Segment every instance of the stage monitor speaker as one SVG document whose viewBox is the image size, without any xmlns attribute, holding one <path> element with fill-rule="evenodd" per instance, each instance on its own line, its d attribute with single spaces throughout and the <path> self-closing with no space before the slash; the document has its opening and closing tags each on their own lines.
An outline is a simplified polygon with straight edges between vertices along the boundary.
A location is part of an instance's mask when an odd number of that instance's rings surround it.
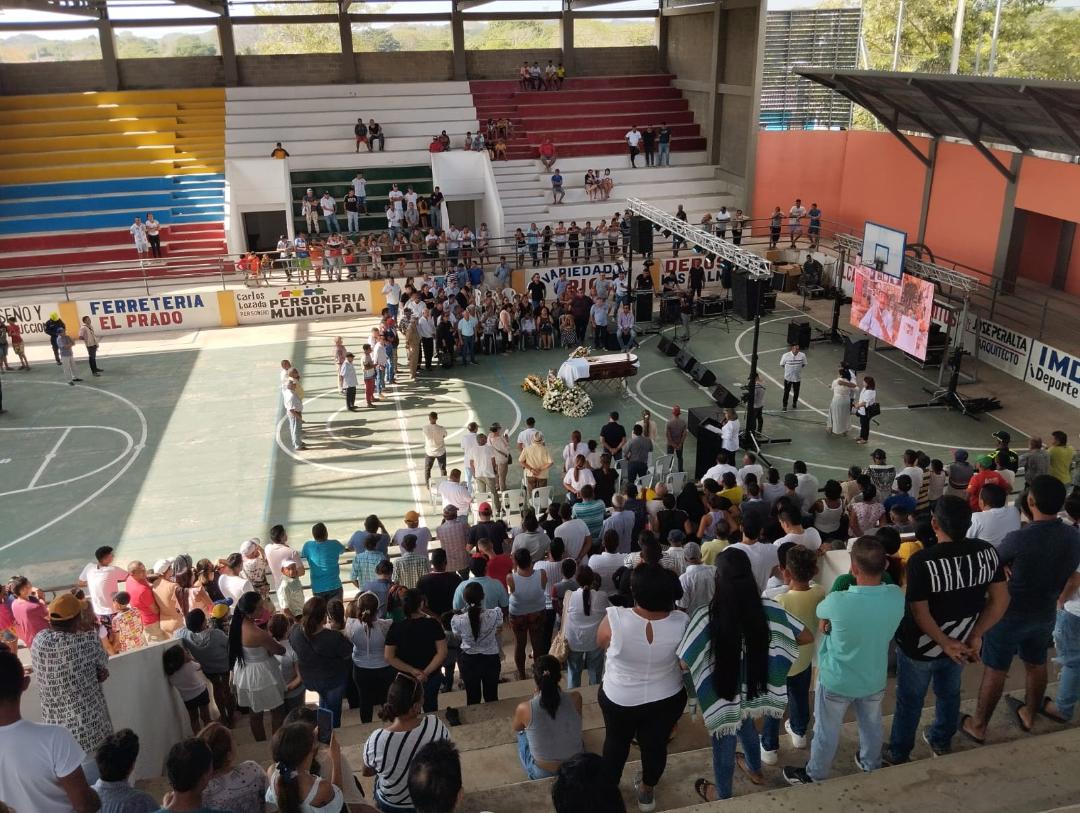
<svg viewBox="0 0 1080 813">
<path fill-rule="evenodd" d="M 653 224 L 648 220 L 639 216 L 635 215 L 631 217 L 630 245 L 632 250 L 641 254 L 651 254 L 653 250 Z"/>
<path fill-rule="evenodd" d="M 646 292 L 639 292 L 636 294 L 635 307 L 635 318 L 636 322 L 648 322 L 652 320 L 653 302 L 653 294 Z"/>
<path fill-rule="evenodd" d="M 676 356 L 680 351 L 681 348 L 676 343 L 661 334 L 658 346 L 659 351 L 667 356 L 672 357 Z"/>
<path fill-rule="evenodd" d="M 788 322 L 787 331 L 787 343 L 789 346 L 797 344 L 803 351 L 809 347 L 811 340 L 811 327 L 809 321 L 797 322 Z"/>
<path fill-rule="evenodd" d="M 713 391 L 712 397 L 716 404 L 722 408 L 729 408 L 733 409 L 739 406 L 740 400 L 737 396 L 733 394 L 722 384 L 717 384 Z"/>
<path fill-rule="evenodd" d="M 762 291 L 762 282 L 750 278 L 749 274 L 736 272 L 733 279 L 733 288 L 734 308 L 737 315 L 744 320 L 753 320 L 758 313 Z"/>
<path fill-rule="evenodd" d="M 690 372 L 692 379 L 698 384 L 705 387 L 710 387 L 716 383 L 716 377 L 714 373 L 706 368 L 698 362 L 696 362 Z"/>
<path fill-rule="evenodd" d="M 869 340 L 864 339 L 852 341 L 850 337 L 845 337 L 844 350 L 844 361 L 852 370 L 859 371 L 866 369 L 868 361 L 869 344 Z"/>
<path fill-rule="evenodd" d="M 677 367 L 685 372 L 689 372 L 693 367 L 696 362 L 696 360 L 688 350 L 682 349 L 675 358 L 675 364 Z"/>
</svg>

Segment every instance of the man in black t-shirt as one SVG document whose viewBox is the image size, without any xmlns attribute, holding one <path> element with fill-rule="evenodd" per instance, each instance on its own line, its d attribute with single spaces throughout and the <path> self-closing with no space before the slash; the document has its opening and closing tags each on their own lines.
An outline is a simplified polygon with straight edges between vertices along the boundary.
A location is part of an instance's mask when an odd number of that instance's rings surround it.
<svg viewBox="0 0 1080 813">
<path fill-rule="evenodd" d="M 905 615 L 897 632 L 897 700 L 890 741 L 881 754 L 886 765 L 908 762 L 929 685 L 932 680 L 936 699 L 935 721 L 922 735 L 935 755 L 948 753 L 957 728 L 960 705 L 961 676 L 965 664 L 978 660 L 982 635 L 1002 618 L 1009 603 L 1008 590 L 996 549 L 984 541 L 965 538 L 971 521 L 971 508 L 963 498 L 947 495 L 937 501 L 931 520 L 939 544 L 915 553 L 908 561 Z"/>
<path fill-rule="evenodd" d="M 453 597 L 457 587 L 462 581 L 461 577 L 455 572 L 447 572 L 447 556 L 444 550 L 440 548 L 431 551 L 431 559 L 433 572 L 421 577 L 416 588 L 422 593 L 427 601 L 427 609 L 437 617 L 453 609 Z"/>
<path fill-rule="evenodd" d="M 627 436 L 625 429 L 618 423 L 619 419 L 619 413 L 614 411 L 609 414 L 609 420 L 600 431 L 600 434 L 604 449 L 616 461 L 622 459 L 622 452 Z"/>
<path fill-rule="evenodd" d="M 705 279 L 705 271 L 701 258 L 693 258 L 688 274 L 688 285 L 691 303 L 695 297 L 700 297 L 703 291 Z"/>
<path fill-rule="evenodd" d="M 533 307 L 534 314 L 539 314 L 540 311 L 546 298 L 546 286 L 541 280 L 540 276 L 537 272 L 532 277 L 527 289 L 528 295 Z"/>
</svg>

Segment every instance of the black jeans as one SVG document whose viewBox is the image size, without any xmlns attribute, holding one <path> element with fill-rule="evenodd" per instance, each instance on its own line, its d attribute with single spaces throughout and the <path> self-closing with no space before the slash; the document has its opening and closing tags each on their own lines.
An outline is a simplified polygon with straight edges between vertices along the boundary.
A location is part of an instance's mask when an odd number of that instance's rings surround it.
<svg viewBox="0 0 1080 813">
<path fill-rule="evenodd" d="M 388 666 L 381 668 L 371 669 L 358 667 L 354 664 L 352 668 L 353 683 L 359 695 L 360 718 L 363 723 L 372 722 L 374 709 L 385 703 L 388 690 L 396 675 L 396 670 Z"/>
<path fill-rule="evenodd" d="M 484 702 L 494 702 L 498 700 L 498 686 L 501 669 L 500 657 L 496 654 L 472 654 L 461 652 L 458 659 L 458 665 L 465 688 L 467 705 L 479 704 L 482 698 Z"/>
<path fill-rule="evenodd" d="M 579 343 L 584 343 L 588 325 L 588 318 L 578 318 L 574 317 L 575 329 Z"/>
<path fill-rule="evenodd" d="M 421 338 L 421 347 L 425 369 L 430 370 L 432 367 L 432 361 L 434 354 L 434 338 Z"/>
<path fill-rule="evenodd" d="M 792 404 L 793 408 L 797 408 L 797 404 L 801 385 L 801 381 L 793 381 L 784 380 L 782 404 L 786 410 L 788 403 L 789 393 L 793 393 L 793 400 Z"/>
<path fill-rule="evenodd" d="M 860 423 L 860 437 L 863 441 L 868 440 L 870 430 L 870 425 L 871 419 L 869 415 L 860 414 L 858 416 Z"/>
<path fill-rule="evenodd" d="M 763 428 L 763 407 L 753 407 L 751 410 L 750 428 L 757 432 L 762 432 Z"/>
<path fill-rule="evenodd" d="M 433 465 L 437 460 L 442 476 L 446 477 L 447 472 L 446 463 L 446 452 L 438 456 L 425 456 L 425 484 L 429 483 Z"/>
<path fill-rule="evenodd" d="M 147 237 L 153 258 L 161 258 L 161 244 L 160 235 L 147 235 Z"/>
<path fill-rule="evenodd" d="M 636 706 L 621 706 L 611 701 L 601 688 L 598 698 L 605 724 L 606 731 L 603 749 L 603 760 L 612 780 L 619 782 L 629 754 L 632 740 L 636 739 L 641 752 L 642 774 L 642 784 L 653 788 L 659 783 L 666 765 L 669 738 L 686 705 L 686 694 L 684 689 L 665 699 Z"/>
<path fill-rule="evenodd" d="M 345 392 L 346 407 L 351 410 L 355 408 L 356 391 L 357 387 L 346 387 Z"/>
<path fill-rule="evenodd" d="M 96 357 L 98 348 L 96 344 L 92 346 L 87 346 L 89 365 L 92 373 L 96 374 L 100 371 L 96 364 Z"/>
</svg>

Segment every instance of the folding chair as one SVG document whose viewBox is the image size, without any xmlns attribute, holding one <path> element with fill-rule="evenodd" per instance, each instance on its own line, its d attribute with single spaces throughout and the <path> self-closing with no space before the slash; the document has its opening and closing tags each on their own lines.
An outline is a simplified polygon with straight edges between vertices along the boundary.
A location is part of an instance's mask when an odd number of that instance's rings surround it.
<svg viewBox="0 0 1080 813">
<path fill-rule="evenodd" d="M 529 503 L 539 517 L 545 512 L 552 501 L 552 487 L 547 486 L 533 489 L 530 498 Z"/>
</svg>

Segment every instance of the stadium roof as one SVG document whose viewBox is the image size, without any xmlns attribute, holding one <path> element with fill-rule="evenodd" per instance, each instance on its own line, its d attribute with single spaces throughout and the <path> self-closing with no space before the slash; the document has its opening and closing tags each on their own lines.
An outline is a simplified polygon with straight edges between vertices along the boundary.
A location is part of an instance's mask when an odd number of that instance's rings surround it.
<svg viewBox="0 0 1080 813">
<path fill-rule="evenodd" d="M 853 70 L 799 68 L 795 73 L 832 89 L 867 110 L 927 165 L 928 158 L 906 138 L 904 132 L 922 133 L 934 137 L 948 136 L 967 140 L 1006 177 L 1013 181 L 1013 175 L 988 148 L 987 144 L 1007 144 L 1024 153 L 1033 149 L 1080 156 L 1080 83 L 1007 78 Z"/>
</svg>

